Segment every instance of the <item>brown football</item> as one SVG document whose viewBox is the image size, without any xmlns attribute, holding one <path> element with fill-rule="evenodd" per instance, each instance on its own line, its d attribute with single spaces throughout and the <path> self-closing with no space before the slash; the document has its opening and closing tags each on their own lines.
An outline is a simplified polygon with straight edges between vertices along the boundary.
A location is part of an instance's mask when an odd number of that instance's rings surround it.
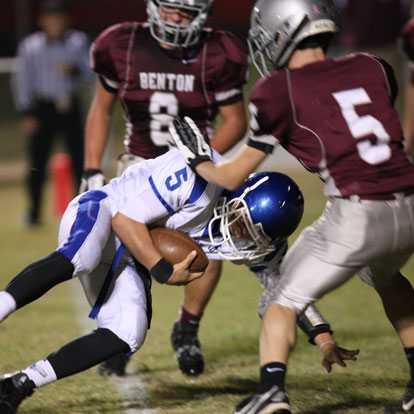
<svg viewBox="0 0 414 414">
<path fill-rule="evenodd" d="M 203 272 L 206 268 L 208 264 L 208 260 L 205 253 L 196 241 L 182 231 L 163 227 L 159 227 L 150 230 L 150 234 L 155 247 L 171 264 L 176 264 L 184 260 L 192 250 L 196 250 L 197 255 L 190 266 L 190 272 Z"/>
</svg>

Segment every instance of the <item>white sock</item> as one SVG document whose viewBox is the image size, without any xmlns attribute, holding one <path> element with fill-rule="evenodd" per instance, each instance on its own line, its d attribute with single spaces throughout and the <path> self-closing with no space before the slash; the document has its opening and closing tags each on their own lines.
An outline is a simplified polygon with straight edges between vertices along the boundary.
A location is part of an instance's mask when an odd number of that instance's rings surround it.
<svg viewBox="0 0 414 414">
<path fill-rule="evenodd" d="M 57 378 L 54 370 L 50 363 L 47 359 L 43 359 L 33 364 L 27 368 L 21 371 L 24 373 L 34 382 L 37 388 L 44 386 L 57 380 Z"/>
<path fill-rule="evenodd" d="M 13 297 L 8 292 L 4 291 L 0 291 L 0 323 L 4 320 L 12 313 L 16 310 L 16 303 Z"/>
</svg>

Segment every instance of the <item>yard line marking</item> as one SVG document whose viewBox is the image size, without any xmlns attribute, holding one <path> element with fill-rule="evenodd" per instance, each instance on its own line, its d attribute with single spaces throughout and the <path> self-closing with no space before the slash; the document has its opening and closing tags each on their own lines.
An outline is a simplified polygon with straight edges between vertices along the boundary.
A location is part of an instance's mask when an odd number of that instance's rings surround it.
<svg viewBox="0 0 414 414">
<path fill-rule="evenodd" d="M 159 414 L 156 409 L 142 408 L 127 408 L 131 405 L 143 405 L 149 398 L 148 394 L 142 381 L 139 375 L 128 375 L 124 377 L 108 377 L 109 381 L 114 385 L 122 397 L 126 408 L 124 409 L 123 414 Z M 72 299 L 74 303 L 77 315 L 77 319 L 84 334 L 96 329 L 96 322 L 88 317 L 90 311 L 90 307 L 88 303 L 80 283 L 79 280 L 75 279 L 68 284 L 70 288 Z"/>
</svg>

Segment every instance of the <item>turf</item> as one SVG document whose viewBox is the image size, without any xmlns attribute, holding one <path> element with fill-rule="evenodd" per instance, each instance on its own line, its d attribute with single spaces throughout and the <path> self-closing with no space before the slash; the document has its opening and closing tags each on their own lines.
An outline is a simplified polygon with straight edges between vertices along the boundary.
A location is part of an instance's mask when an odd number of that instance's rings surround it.
<svg viewBox="0 0 414 414">
<path fill-rule="evenodd" d="M 142 349 L 132 358 L 130 370 L 139 376 L 146 385 L 148 399 L 134 403 L 124 403 L 111 382 L 96 375 L 93 369 L 40 389 L 21 406 L 19 413 L 71 413 L 121 413 L 124 409 L 149 407 L 166 414 L 192 414 L 231 413 L 235 404 L 254 390 L 258 379 L 258 342 L 259 320 L 256 313 L 256 305 L 261 289 L 253 274 L 243 267 L 225 263 L 222 278 L 203 319 L 200 336 L 206 360 L 206 372 L 195 380 L 184 377 L 177 368 L 169 342 L 170 330 L 177 315 L 183 289 L 153 284 L 154 314 L 152 326 Z M 384 317 L 379 297 L 355 277 L 351 282 L 322 299 L 319 306 L 334 328 L 334 334 L 342 346 L 362 349 L 358 361 L 350 363 L 346 369 L 337 367 L 328 375 L 320 365 L 321 355 L 317 348 L 308 344 L 305 337 L 300 333 L 297 347 L 290 360 L 287 384 L 294 413 L 313 414 L 352 414 L 381 413 L 383 406 L 399 398 L 407 381 L 408 369 L 401 347 L 390 325 Z M 81 333 L 69 287 L 61 284 L 36 302 L 10 316 L 1 326 L 0 345 L 0 373 L 23 368 L 44 357 L 65 342 Z M 0 287 L 4 286 L 25 264 L 49 253 L 55 246 L 59 219 L 53 214 L 53 205 L 46 208 L 43 227 L 31 231 L 23 227 L 21 221 L 25 203 L 22 183 L 0 183 L 0 198 L 2 202 L 0 249 Z M 305 214 L 301 227 L 310 223 L 320 214 L 325 201 L 321 194 L 321 186 L 316 178 L 300 171 L 289 174 L 301 185 L 305 198 Z M 412 258 L 403 271 L 410 280 L 414 280 L 414 264 Z M 293 235 L 292 240 L 297 236 L 299 230 Z"/>
</svg>

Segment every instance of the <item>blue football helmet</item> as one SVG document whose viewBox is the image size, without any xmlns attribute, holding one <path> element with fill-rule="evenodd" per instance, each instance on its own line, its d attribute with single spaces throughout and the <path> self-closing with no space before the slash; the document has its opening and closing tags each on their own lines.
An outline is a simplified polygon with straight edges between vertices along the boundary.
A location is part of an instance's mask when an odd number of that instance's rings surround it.
<svg viewBox="0 0 414 414">
<path fill-rule="evenodd" d="M 276 172 L 262 172 L 252 174 L 245 182 L 243 186 L 221 198 L 214 209 L 214 216 L 209 225 L 209 237 L 212 245 L 216 247 L 219 255 L 225 259 L 234 261 L 241 260 L 256 261 L 263 258 L 273 252 L 277 244 L 285 240 L 294 232 L 301 220 L 303 214 L 304 202 L 303 196 L 299 188 L 291 178 L 284 174 Z M 242 224 L 247 230 L 248 240 L 242 240 L 235 237 L 231 232 L 231 228 L 239 220 L 243 220 Z"/>
</svg>

